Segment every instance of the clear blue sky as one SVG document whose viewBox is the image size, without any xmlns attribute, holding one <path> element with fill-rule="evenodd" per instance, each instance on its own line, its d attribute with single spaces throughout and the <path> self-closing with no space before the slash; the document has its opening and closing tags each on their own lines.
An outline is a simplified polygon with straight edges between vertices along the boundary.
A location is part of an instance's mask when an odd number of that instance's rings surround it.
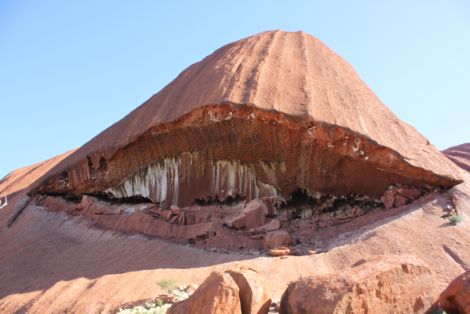
<svg viewBox="0 0 470 314">
<path fill-rule="evenodd" d="M 274 1 L 164 1 L 85 1 L 30 1 L 0 0 L 0 167 L 0 178 L 15 168 L 46 159 L 82 144 L 125 115 L 176 77 L 179 72 L 226 43 L 269 29 L 302 30 L 317 37 L 352 64 L 364 80 L 387 106 L 401 118 L 414 126 L 440 149 L 470 141 L 470 1 Z"/>
</svg>

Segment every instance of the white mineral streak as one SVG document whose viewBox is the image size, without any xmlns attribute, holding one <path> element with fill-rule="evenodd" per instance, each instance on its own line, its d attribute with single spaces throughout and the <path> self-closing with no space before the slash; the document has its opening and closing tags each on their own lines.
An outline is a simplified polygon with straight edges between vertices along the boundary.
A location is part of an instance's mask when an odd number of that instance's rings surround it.
<svg viewBox="0 0 470 314">
<path fill-rule="evenodd" d="M 105 191 L 118 198 L 135 196 L 139 196 L 152 199 L 156 202 L 161 202 L 166 200 L 169 192 L 172 192 L 174 204 L 177 204 L 178 198 L 178 192 L 180 160 L 173 158 L 167 158 L 161 162 L 140 170 L 135 173 L 132 177 L 125 179 L 121 185 L 115 188 L 110 188 Z"/>
<path fill-rule="evenodd" d="M 109 188 L 105 191 L 116 198 L 139 196 L 147 198 L 158 203 L 178 204 L 180 194 L 189 193 L 185 190 L 192 184 L 207 184 L 207 195 L 193 195 L 194 199 L 208 196 L 217 197 L 221 200 L 239 195 L 249 200 L 260 197 L 280 195 L 275 186 L 277 181 L 277 174 L 285 172 L 285 165 L 281 163 L 258 162 L 258 171 L 262 172 L 262 177 L 267 179 L 268 183 L 260 181 L 256 175 L 255 165 L 226 160 L 212 161 L 203 161 L 197 152 L 185 154 L 183 158 L 168 158 L 140 170 L 124 180 L 119 186 Z M 198 182 L 198 178 L 207 178 L 211 182 Z"/>
</svg>

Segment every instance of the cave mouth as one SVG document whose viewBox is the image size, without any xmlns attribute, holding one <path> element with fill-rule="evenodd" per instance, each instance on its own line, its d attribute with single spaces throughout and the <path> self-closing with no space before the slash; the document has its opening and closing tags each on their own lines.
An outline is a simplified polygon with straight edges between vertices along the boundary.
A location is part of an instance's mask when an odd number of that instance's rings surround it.
<svg viewBox="0 0 470 314">
<path fill-rule="evenodd" d="M 205 198 L 197 198 L 193 201 L 191 205 L 203 206 L 210 205 L 233 205 L 239 203 L 243 201 L 246 201 L 246 198 L 241 195 L 237 193 L 234 196 L 230 195 L 226 196 L 224 199 L 220 199 L 218 194 L 217 196 L 217 193 L 213 198 L 212 196 L 208 196 Z"/>
<path fill-rule="evenodd" d="M 286 198 L 279 195 L 264 197 L 251 201 L 238 194 L 234 197 L 229 196 L 224 200 L 210 196 L 204 199 L 194 199 L 191 205 L 182 207 L 174 206 L 167 208 L 147 198 L 136 196 L 121 198 L 110 198 L 105 194 L 84 195 L 79 199 L 70 199 L 62 195 L 53 195 L 37 194 L 34 200 L 38 205 L 49 210 L 64 212 L 73 216 L 79 215 L 92 221 L 99 227 L 131 234 L 136 233 L 148 236 L 166 239 L 176 243 L 185 244 L 215 252 L 228 252 L 239 251 L 247 253 L 255 251 L 269 251 L 265 246 L 265 240 L 272 232 L 279 232 L 287 235 L 289 242 L 284 244 L 296 250 L 309 254 L 309 250 L 320 252 L 319 248 L 324 238 L 331 239 L 340 231 L 358 227 L 356 221 L 370 213 L 374 219 L 382 215 L 395 215 L 397 211 L 385 210 L 382 200 L 355 193 L 343 195 L 322 194 L 318 192 L 313 194 L 302 188 L 297 188 Z M 415 190 L 415 194 L 410 193 L 412 188 L 401 186 L 395 186 L 386 191 L 406 194 L 410 197 L 402 205 L 408 204 L 432 191 L 430 190 Z M 267 209 L 263 216 L 248 214 L 244 211 L 254 202 L 260 202 Z M 237 227 L 227 222 L 235 219 L 243 219 L 247 215 L 245 224 Z M 370 223 L 370 218 L 365 218 L 366 223 Z"/>
<path fill-rule="evenodd" d="M 338 195 L 316 193 L 315 196 L 311 196 L 305 189 L 297 188 L 290 196 L 280 207 L 280 209 L 299 208 L 307 208 L 305 207 L 316 208 L 324 212 L 333 212 L 340 209 L 345 206 L 358 206 L 366 210 L 377 208 L 383 208 L 383 204 L 379 199 L 375 199 L 368 196 L 355 193 L 351 193 L 347 195 Z M 408 202 L 412 202 L 411 198 Z"/>
</svg>

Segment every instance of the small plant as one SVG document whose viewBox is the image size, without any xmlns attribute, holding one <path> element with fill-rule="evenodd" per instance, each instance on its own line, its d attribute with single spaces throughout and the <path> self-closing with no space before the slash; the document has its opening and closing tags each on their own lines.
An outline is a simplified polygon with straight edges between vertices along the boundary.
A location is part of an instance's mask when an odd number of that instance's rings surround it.
<svg viewBox="0 0 470 314">
<path fill-rule="evenodd" d="M 162 300 L 158 298 L 156 299 L 155 300 L 155 305 L 158 307 L 162 307 L 164 304 L 163 300 Z"/>
<path fill-rule="evenodd" d="M 175 280 L 169 279 L 171 280 L 162 280 L 158 282 L 159 286 L 167 291 L 168 295 L 164 294 L 159 295 L 153 302 L 146 302 L 145 304 L 134 306 L 133 308 L 125 309 L 120 308 L 117 314 L 165 314 L 172 305 L 173 304 L 184 300 L 190 297 L 191 293 L 189 292 L 187 288 L 176 288 L 176 284 Z"/>
<path fill-rule="evenodd" d="M 157 306 L 152 304 L 147 304 L 145 305 L 137 306 L 133 308 L 129 309 L 119 309 L 118 314 L 165 314 L 171 306 L 171 304 L 165 304 L 161 306 Z"/>
<path fill-rule="evenodd" d="M 462 221 L 462 216 L 460 214 L 456 213 L 452 214 L 452 215 L 448 217 L 449 222 L 452 226 L 456 226 L 458 224 Z"/>
<path fill-rule="evenodd" d="M 169 292 L 176 289 L 176 281 L 172 279 L 163 279 L 158 282 L 158 285 L 164 290 L 168 292 Z"/>
</svg>

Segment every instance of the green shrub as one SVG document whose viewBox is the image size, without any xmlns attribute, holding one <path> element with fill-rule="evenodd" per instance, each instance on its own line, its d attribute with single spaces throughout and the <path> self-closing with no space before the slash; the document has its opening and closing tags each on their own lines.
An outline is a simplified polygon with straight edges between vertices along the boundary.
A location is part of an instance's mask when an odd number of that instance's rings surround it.
<svg viewBox="0 0 470 314">
<path fill-rule="evenodd" d="M 158 285 L 164 290 L 168 292 L 169 292 L 176 289 L 176 281 L 172 279 L 163 279 L 158 282 Z"/>
<path fill-rule="evenodd" d="M 456 213 L 448 217 L 449 223 L 454 226 L 455 226 L 461 222 L 462 220 L 462 216 L 460 214 Z"/>
</svg>

